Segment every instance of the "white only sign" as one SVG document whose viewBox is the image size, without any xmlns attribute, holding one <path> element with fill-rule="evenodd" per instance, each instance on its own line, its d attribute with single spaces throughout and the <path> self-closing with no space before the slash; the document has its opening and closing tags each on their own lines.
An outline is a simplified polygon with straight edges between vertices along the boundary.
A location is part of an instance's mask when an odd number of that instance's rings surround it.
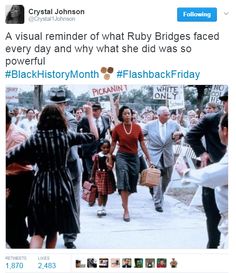
<svg viewBox="0 0 236 273">
<path fill-rule="evenodd" d="M 162 100 L 168 101 L 169 109 L 171 110 L 178 109 L 182 109 L 185 107 L 184 98 L 184 90 L 183 85 L 157 85 L 159 86 L 155 86 L 153 92 L 153 99 Z"/>
</svg>

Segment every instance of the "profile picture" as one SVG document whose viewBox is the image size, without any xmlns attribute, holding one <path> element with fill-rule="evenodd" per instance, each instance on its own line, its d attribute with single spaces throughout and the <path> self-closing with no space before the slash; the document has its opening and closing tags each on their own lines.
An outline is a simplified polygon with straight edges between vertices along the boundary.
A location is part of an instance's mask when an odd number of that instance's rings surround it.
<svg viewBox="0 0 236 273">
<path fill-rule="evenodd" d="M 7 5 L 6 8 L 6 16 L 5 23 L 8 24 L 24 24 L 24 6 L 22 5 Z"/>
<path fill-rule="evenodd" d="M 109 262 L 108 258 L 100 258 L 99 261 L 99 267 L 102 268 L 108 268 L 109 264 Z"/>
<path fill-rule="evenodd" d="M 120 266 L 120 259 L 118 258 L 111 258 L 111 267 L 114 268 L 119 268 Z"/>
<path fill-rule="evenodd" d="M 153 258 L 146 258 L 145 261 L 145 267 L 148 268 L 154 268 L 155 266 L 155 259 Z"/>
<path fill-rule="evenodd" d="M 97 268 L 97 260 L 93 258 L 88 258 L 87 261 L 87 268 Z"/>
<path fill-rule="evenodd" d="M 126 258 L 122 259 L 122 267 L 125 268 L 131 268 L 132 266 L 132 262 L 131 258 Z"/>
<path fill-rule="evenodd" d="M 78 268 L 85 268 L 85 264 L 81 262 L 83 261 L 80 260 L 76 260 L 75 263 L 75 267 Z"/>
<path fill-rule="evenodd" d="M 163 258 L 158 258 L 157 261 L 157 268 L 165 268 L 166 266 L 167 259 Z"/>
<path fill-rule="evenodd" d="M 134 261 L 134 268 L 143 268 L 143 258 L 135 258 Z"/>
<path fill-rule="evenodd" d="M 172 259 L 170 263 L 171 268 L 176 268 L 178 263 L 175 258 L 172 258 Z"/>
</svg>

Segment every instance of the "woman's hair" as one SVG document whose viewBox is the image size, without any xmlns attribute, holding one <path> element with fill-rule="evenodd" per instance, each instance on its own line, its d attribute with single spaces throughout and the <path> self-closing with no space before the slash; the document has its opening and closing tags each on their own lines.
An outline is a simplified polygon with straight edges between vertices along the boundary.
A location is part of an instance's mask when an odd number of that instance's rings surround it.
<svg viewBox="0 0 236 273">
<path fill-rule="evenodd" d="M 11 122 L 11 117 L 9 113 L 9 109 L 7 105 L 6 106 L 6 124 L 10 124 Z"/>
<path fill-rule="evenodd" d="M 51 104 L 53 105 L 47 105 L 43 110 L 40 116 L 39 121 L 37 127 L 40 130 L 47 130 L 56 129 L 61 130 L 66 132 L 67 130 L 67 122 L 63 113 L 59 106 L 55 104 Z"/>
<path fill-rule="evenodd" d="M 126 106 L 122 106 L 119 110 L 118 116 L 118 120 L 122 122 L 123 122 L 123 117 L 122 117 L 124 110 L 129 109 L 131 112 L 131 121 L 132 119 L 133 111 L 130 107 Z"/>
<path fill-rule="evenodd" d="M 206 107 L 210 107 L 214 109 L 217 109 L 217 104 L 213 102 L 208 102 L 206 105 Z"/>
<path fill-rule="evenodd" d="M 35 113 L 34 109 L 30 108 L 26 110 L 26 114 L 28 114 L 31 110 L 35 115 Z"/>
<path fill-rule="evenodd" d="M 220 123 L 221 128 L 225 128 L 224 127 L 228 128 L 228 113 L 225 113 L 222 117 Z"/>
<path fill-rule="evenodd" d="M 189 115 L 193 115 L 196 116 L 196 112 L 193 110 L 189 110 L 187 113 L 188 117 Z"/>
<path fill-rule="evenodd" d="M 97 151 L 98 152 L 102 151 L 101 150 L 102 145 L 107 144 L 110 148 L 111 144 L 110 141 L 106 139 L 101 139 L 99 143 L 99 145 Z"/>
<path fill-rule="evenodd" d="M 24 22 L 24 7 L 23 5 L 12 5 L 12 6 L 6 17 L 6 18 L 5 22 L 8 23 L 12 20 L 13 20 L 11 13 L 12 9 L 16 7 L 14 6 L 17 6 L 19 9 L 19 15 L 17 19 L 17 23 L 19 24 L 23 24 Z"/>
</svg>

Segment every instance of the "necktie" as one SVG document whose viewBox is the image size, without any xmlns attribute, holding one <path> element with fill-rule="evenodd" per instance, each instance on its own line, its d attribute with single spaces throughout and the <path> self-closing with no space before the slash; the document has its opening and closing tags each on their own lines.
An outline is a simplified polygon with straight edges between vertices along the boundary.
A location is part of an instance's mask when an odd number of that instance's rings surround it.
<svg viewBox="0 0 236 273">
<path fill-rule="evenodd" d="M 160 135 L 163 142 L 165 141 L 166 137 L 166 129 L 165 124 L 161 124 L 160 128 L 161 126 L 160 131 Z"/>
<path fill-rule="evenodd" d="M 95 119 L 95 123 L 98 131 L 99 136 L 100 135 L 100 131 L 98 119 Z"/>
</svg>

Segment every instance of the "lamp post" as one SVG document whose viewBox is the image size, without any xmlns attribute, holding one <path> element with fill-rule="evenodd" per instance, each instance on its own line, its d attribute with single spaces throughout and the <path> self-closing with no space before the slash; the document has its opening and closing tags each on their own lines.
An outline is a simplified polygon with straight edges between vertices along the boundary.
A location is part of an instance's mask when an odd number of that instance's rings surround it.
<svg viewBox="0 0 236 273">
<path fill-rule="evenodd" d="M 34 95 L 33 100 L 34 108 L 40 111 L 42 110 L 43 98 L 43 85 L 34 85 Z"/>
</svg>

